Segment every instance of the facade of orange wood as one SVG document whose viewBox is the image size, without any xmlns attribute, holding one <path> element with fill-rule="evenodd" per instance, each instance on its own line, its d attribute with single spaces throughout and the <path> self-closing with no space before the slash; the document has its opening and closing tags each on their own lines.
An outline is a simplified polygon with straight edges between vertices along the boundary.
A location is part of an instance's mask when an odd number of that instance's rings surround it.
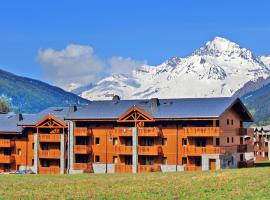
<svg viewBox="0 0 270 200">
<path fill-rule="evenodd" d="M 269 155 L 270 149 L 270 143 L 269 145 L 270 139 L 270 126 L 261 126 L 263 127 L 258 127 L 254 128 L 254 139 L 253 137 L 254 150 L 255 160 L 261 161 L 270 160 L 270 153 Z"/>
<path fill-rule="evenodd" d="M 15 171 L 21 169 L 30 169 L 34 172 L 42 174 L 59 173 L 82 173 L 87 172 L 100 173 L 151 172 L 160 171 L 165 172 L 207 170 L 215 170 L 225 168 L 233 168 L 251 166 L 254 160 L 254 153 L 252 141 L 253 129 L 244 128 L 243 123 L 252 121 L 252 117 L 239 99 L 225 98 L 164 99 L 134 100 L 121 100 L 116 96 L 110 101 L 93 101 L 88 105 L 83 107 L 57 108 L 49 108 L 37 114 L 29 115 L 0 114 L 0 171 Z"/>
</svg>

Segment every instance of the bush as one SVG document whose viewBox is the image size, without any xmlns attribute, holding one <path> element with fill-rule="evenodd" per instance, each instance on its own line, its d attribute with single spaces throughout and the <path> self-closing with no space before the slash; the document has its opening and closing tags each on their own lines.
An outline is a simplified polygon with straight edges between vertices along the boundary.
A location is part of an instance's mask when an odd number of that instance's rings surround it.
<svg viewBox="0 0 270 200">
<path fill-rule="evenodd" d="M 4 113 L 9 112 L 9 108 L 7 102 L 4 100 L 0 98 L 0 112 L 6 112 Z"/>
</svg>

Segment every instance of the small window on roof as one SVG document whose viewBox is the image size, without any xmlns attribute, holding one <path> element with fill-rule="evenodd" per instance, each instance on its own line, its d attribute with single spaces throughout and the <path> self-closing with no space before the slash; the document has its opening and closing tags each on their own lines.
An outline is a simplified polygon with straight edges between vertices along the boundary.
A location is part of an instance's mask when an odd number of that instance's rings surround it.
<svg viewBox="0 0 270 200">
<path fill-rule="evenodd" d="M 64 110 L 62 109 L 58 108 L 60 109 L 56 109 L 53 111 L 57 112 L 60 112 Z"/>
<path fill-rule="evenodd" d="M 172 102 L 165 102 L 162 104 L 167 105 L 172 105 L 174 103 Z"/>
</svg>

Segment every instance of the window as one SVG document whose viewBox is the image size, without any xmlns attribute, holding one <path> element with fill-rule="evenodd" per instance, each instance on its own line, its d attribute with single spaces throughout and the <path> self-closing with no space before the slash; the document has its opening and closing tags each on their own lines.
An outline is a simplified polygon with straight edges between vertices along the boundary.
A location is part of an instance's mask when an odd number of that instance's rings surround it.
<svg viewBox="0 0 270 200">
<path fill-rule="evenodd" d="M 220 146 L 220 138 L 216 138 L 216 146 Z"/>
<path fill-rule="evenodd" d="M 243 125 L 243 121 L 240 121 L 240 126 L 242 129 Z"/>
<path fill-rule="evenodd" d="M 240 137 L 240 144 L 243 144 L 243 137 Z"/>
<path fill-rule="evenodd" d="M 234 123 L 233 119 L 232 121 L 231 119 L 231 125 L 235 124 Z"/>
<path fill-rule="evenodd" d="M 34 164 L 34 159 L 32 159 L 32 167 Z"/>
<path fill-rule="evenodd" d="M 229 119 L 227 119 L 227 125 L 229 125 Z"/>
<path fill-rule="evenodd" d="M 233 144 L 234 142 L 234 138 L 232 136 L 231 141 Z"/>
<path fill-rule="evenodd" d="M 100 138 L 98 137 L 95 138 L 95 143 L 96 145 L 100 144 Z"/>
<path fill-rule="evenodd" d="M 113 145 L 117 145 L 118 143 L 118 139 L 117 138 L 113 138 Z"/>
<path fill-rule="evenodd" d="M 186 157 L 182 157 L 182 165 L 187 164 L 187 158 Z"/>
<path fill-rule="evenodd" d="M 118 157 L 117 156 L 113 156 L 113 163 L 116 164 L 118 163 Z"/>
<path fill-rule="evenodd" d="M 34 149 L 35 144 L 33 142 L 32 145 L 32 149 Z"/>
<path fill-rule="evenodd" d="M 167 138 L 162 138 L 162 144 L 163 146 L 167 146 Z"/>
<path fill-rule="evenodd" d="M 229 137 L 227 137 L 227 143 L 229 143 Z"/>
<path fill-rule="evenodd" d="M 20 148 L 17 150 L 17 155 L 21 156 L 22 152 Z"/>
<path fill-rule="evenodd" d="M 100 162 L 100 157 L 101 156 L 97 155 L 95 157 L 95 162 Z"/>
<path fill-rule="evenodd" d="M 187 138 L 182 138 L 182 146 L 186 146 L 187 144 Z"/>
<path fill-rule="evenodd" d="M 216 126 L 219 127 L 219 120 L 216 121 Z"/>
<path fill-rule="evenodd" d="M 166 165 L 167 163 L 167 157 L 162 157 L 162 164 Z"/>
</svg>

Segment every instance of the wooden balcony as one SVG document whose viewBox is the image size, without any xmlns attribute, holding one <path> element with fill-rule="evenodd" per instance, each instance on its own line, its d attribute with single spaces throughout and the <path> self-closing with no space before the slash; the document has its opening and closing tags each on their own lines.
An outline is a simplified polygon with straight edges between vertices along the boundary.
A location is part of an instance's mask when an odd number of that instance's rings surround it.
<svg viewBox="0 0 270 200">
<path fill-rule="evenodd" d="M 239 128 L 239 131 L 238 132 L 240 136 L 248 136 L 253 137 L 254 133 L 254 129 L 252 128 Z"/>
<path fill-rule="evenodd" d="M 184 127 L 182 130 L 183 136 L 186 137 L 215 137 L 220 135 L 220 128 L 218 127 Z"/>
<path fill-rule="evenodd" d="M 187 165 L 184 167 L 184 171 L 201 171 L 202 169 L 202 167 L 200 166 L 191 165 Z"/>
<path fill-rule="evenodd" d="M 117 146 L 114 146 L 114 149 L 117 154 L 124 155 L 132 155 L 132 146 L 119 145 L 115 145 Z"/>
<path fill-rule="evenodd" d="M 75 128 L 74 129 L 74 136 L 91 136 L 92 134 L 92 129 L 84 127 L 77 127 Z"/>
<path fill-rule="evenodd" d="M 138 136 L 141 137 L 158 137 L 162 135 L 162 133 L 160 129 L 156 127 L 141 127 L 143 128 L 138 128 Z M 132 128 L 128 127 L 117 127 L 110 131 L 110 133 L 114 136 L 127 137 L 131 137 L 132 135 Z"/>
<path fill-rule="evenodd" d="M 60 134 L 42 134 L 42 132 L 39 136 L 39 141 L 42 142 L 58 142 L 62 141 L 60 139 Z"/>
<path fill-rule="evenodd" d="M 60 150 L 57 150 L 54 149 L 50 150 L 39 150 L 39 158 L 55 159 L 60 159 L 61 155 Z"/>
<path fill-rule="evenodd" d="M 222 153 L 221 149 L 218 147 L 204 147 L 188 146 L 184 146 L 184 147 L 180 149 L 180 150 L 183 155 L 192 156 L 199 156 L 203 154 L 218 154 Z"/>
<path fill-rule="evenodd" d="M 138 155 L 151 155 L 155 156 L 163 154 L 162 153 L 162 147 L 158 146 L 138 146 Z M 132 155 L 132 146 L 118 145 L 113 147 L 115 148 L 114 149 L 117 154 L 124 155 Z"/>
<path fill-rule="evenodd" d="M 39 167 L 38 172 L 40 174 L 59 174 L 60 172 L 60 167 Z"/>
<path fill-rule="evenodd" d="M 15 161 L 15 157 L 11 155 L 5 155 L 1 154 L 0 157 L 0 163 L 3 164 L 8 164 L 16 162 Z"/>
<path fill-rule="evenodd" d="M 10 139 L 0 139 L 0 147 L 5 148 L 9 148 L 15 146 L 15 141 L 14 141 Z"/>
<path fill-rule="evenodd" d="M 141 155 L 155 155 L 153 156 L 161 155 L 163 153 L 162 148 L 161 146 L 138 146 L 138 154 Z"/>
<path fill-rule="evenodd" d="M 92 152 L 91 146 L 87 145 L 75 145 L 74 148 L 74 153 L 77 154 L 88 154 Z"/>
<path fill-rule="evenodd" d="M 115 167 L 115 172 L 118 173 L 131 173 L 132 171 L 132 165 L 118 164 L 116 164 Z"/>
<path fill-rule="evenodd" d="M 138 128 L 138 136 L 141 137 L 158 137 L 162 135 L 161 129 L 156 127 L 145 127 L 141 128 Z"/>
<path fill-rule="evenodd" d="M 239 153 L 243 153 L 247 152 L 247 145 L 245 144 L 239 144 L 241 145 L 237 145 L 237 152 Z"/>
<path fill-rule="evenodd" d="M 138 168 L 138 172 L 142 173 L 147 172 L 155 172 L 160 171 L 160 165 L 155 164 L 153 165 L 139 165 Z"/>
<path fill-rule="evenodd" d="M 128 127 L 115 127 L 112 131 L 111 129 L 111 134 L 114 136 L 132 136 L 132 128 Z"/>
<path fill-rule="evenodd" d="M 89 171 L 90 173 L 92 166 L 91 168 L 91 163 L 74 163 L 73 167 L 75 171 L 76 170 L 80 170 Z"/>
</svg>

